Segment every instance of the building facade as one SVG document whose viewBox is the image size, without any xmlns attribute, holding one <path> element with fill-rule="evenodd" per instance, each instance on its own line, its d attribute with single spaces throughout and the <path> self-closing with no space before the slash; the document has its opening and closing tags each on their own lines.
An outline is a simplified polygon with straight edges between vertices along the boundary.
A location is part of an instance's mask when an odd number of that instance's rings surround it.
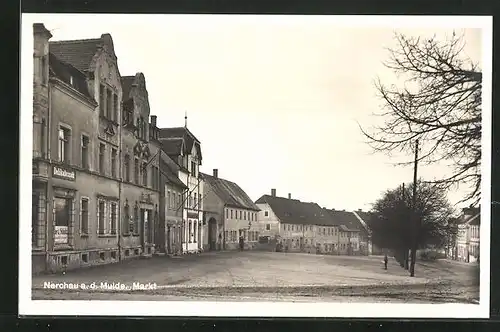
<svg viewBox="0 0 500 332">
<path fill-rule="evenodd" d="M 479 258 L 480 228 L 480 208 L 463 208 L 462 214 L 459 218 L 458 223 L 458 228 L 455 245 L 450 256 L 455 258 L 457 260 L 464 262 L 476 262 Z"/>
<path fill-rule="evenodd" d="M 182 254 L 182 245 L 184 229 L 183 216 L 183 203 L 184 195 L 188 188 L 178 177 L 179 170 L 179 166 L 161 150 L 160 153 L 160 186 L 161 190 L 160 195 L 160 220 L 157 237 L 157 244 L 161 252 L 170 255 L 178 255 Z"/>
<path fill-rule="evenodd" d="M 203 242 L 208 250 L 233 250 L 239 248 L 239 238 L 243 237 L 245 249 L 252 249 L 257 245 L 259 237 L 260 226 L 257 221 L 259 209 L 240 186 L 233 182 L 219 178 L 217 169 L 214 169 L 212 175 L 202 174 L 204 185 L 204 216 L 208 229 Z"/>
<path fill-rule="evenodd" d="M 34 24 L 33 174 L 32 221 L 33 272 L 54 271 L 108 263 L 154 251 L 152 236 L 148 232 L 148 222 L 153 223 L 158 216 L 157 165 L 148 158 L 158 150 L 159 145 L 155 117 L 149 124 L 149 109 L 143 74 L 135 75 L 132 88 L 124 95 L 121 78 L 111 36 L 107 33 L 96 39 L 49 42 L 51 36 L 43 24 Z M 143 168 L 130 169 L 126 156 L 132 155 L 143 163 Z M 140 181 L 132 181 L 125 171 L 140 172 Z M 122 112 L 122 98 L 131 106 Z M 141 127 L 137 126 L 139 117 L 145 117 Z"/>
<path fill-rule="evenodd" d="M 199 168 L 202 163 L 201 142 L 185 127 L 179 127 L 175 128 L 161 128 L 159 137 L 162 147 L 162 151 L 168 155 L 178 166 L 178 172 L 177 176 L 188 189 L 185 191 L 183 199 L 183 228 L 182 253 L 196 253 L 204 250 L 203 242 L 204 234 L 207 230 L 207 225 L 203 225 L 203 182 L 199 173 Z"/>
<path fill-rule="evenodd" d="M 125 76 L 121 78 L 123 90 L 122 104 L 123 106 L 121 148 L 122 173 L 123 181 L 121 191 L 121 207 L 123 218 L 122 234 L 123 238 L 121 245 L 124 258 L 128 258 L 136 256 L 152 256 L 155 252 L 155 230 L 159 222 L 159 201 L 160 197 L 159 156 L 160 146 L 159 139 L 159 130 L 156 125 L 157 116 L 150 116 L 150 110 L 145 78 L 142 73 L 138 73 L 134 76 Z"/>
</svg>

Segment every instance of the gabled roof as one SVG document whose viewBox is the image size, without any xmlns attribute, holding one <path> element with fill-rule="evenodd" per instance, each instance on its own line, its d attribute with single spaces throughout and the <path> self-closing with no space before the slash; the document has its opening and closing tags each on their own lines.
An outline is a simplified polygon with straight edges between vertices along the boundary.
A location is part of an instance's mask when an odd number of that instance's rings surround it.
<svg viewBox="0 0 500 332">
<path fill-rule="evenodd" d="M 164 153 L 160 153 L 161 157 L 160 164 L 160 170 L 162 175 L 165 176 L 170 183 L 182 188 L 183 189 L 187 189 L 188 187 L 179 179 L 178 174 L 179 169 L 177 164 L 165 154 Z"/>
<path fill-rule="evenodd" d="M 102 46 L 103 42 L 102 38 L 95 39 L 87 39 L 75 40 L 55 41 L 49 42 L 49 51 L 54 54 L 63 61 L 70 64 L 82 72 L 88 71 L 93 58 L 97 52 L 98 48 Z"/>
<path fill-rule="evenodd" d="M 71 86 L 76 90 L 86 97 L 92 103 L 96 104 L 96 102 L 90 94 L 85 74 L 84 74 L 76 68 L 70 64 L 64 62 L 60 60 L 57 56 L 52 53 L 49 53 L 49 75 L 58 79 Z"/>
<path fill-rule="evenodd" d="M 310 203 L 302 202 L 299 200 L 273 196 L 268 195 L 264 195 L 256 201 L 256 204 L 268 204 L 281 222 L 293 224 L 314 225 L 332 225 L 331 217 L 316 203 Z"/>
<path fill-rule="evenodd" d="M 160 138 L 161 145 L 162 149 L 167 155 L 176 156 L 180 155 L 182 150 L 183 139 L 181 138 L 176 138 L 162 139 Z"/>
<path fill-rule="evenodd" d="M 466 222 L 468 225 L 472 225 L 476 226 L 480 225 L 480 213 L 477 213 L 477 214 L 468 218 Z"/>
<path fill-rule="evenodd" d="M 196 146 L 198 156 L 202 161 L 202 155 L 201 151 L 200 142 L 186 127 L 175 127 L 171 128 L 161 128 L 159 131 L 159 137 L 160 141 L 167 139 L 183 139 L 185 144 L 185 153 L 190 153 L 192 149 L 194 144 L 197 143 Z"/>
<path fill-rule="evenodd" d="M 235 183 L 218 177 L 217 178 L 204 173 L 200 173 L 203 180 L 210 185 L 210 189 L 224 202 L 224 204 L 232 207 L 241 208 L 257 211 L 261 211 L 246 193 L 244 190 Z"/>
<path fill-rule="evenodd" d="M 354 213 L 347 211 L 341 211 L 335 210 L 325 209 L 331 216 L 334 224 L 340 226 L 341 229 L 345 231 L 362 231 L 364 228 Z"/>
</svg>

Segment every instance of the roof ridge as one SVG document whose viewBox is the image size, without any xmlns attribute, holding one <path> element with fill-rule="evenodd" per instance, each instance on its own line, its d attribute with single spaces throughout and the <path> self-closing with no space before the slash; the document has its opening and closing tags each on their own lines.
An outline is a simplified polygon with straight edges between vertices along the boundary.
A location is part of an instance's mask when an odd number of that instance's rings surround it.
<svg viewBox="0 0 500 332">
<path fill-rule="evenodd" d="M 89 42 L 93 42 L 102 41 L 102 38 L 100 37 L 98 38 L 92 38 L 76 39 L 66 40 L 50 41 L 49 44 L 60 44 L 70 43 Z"/>
</svg>

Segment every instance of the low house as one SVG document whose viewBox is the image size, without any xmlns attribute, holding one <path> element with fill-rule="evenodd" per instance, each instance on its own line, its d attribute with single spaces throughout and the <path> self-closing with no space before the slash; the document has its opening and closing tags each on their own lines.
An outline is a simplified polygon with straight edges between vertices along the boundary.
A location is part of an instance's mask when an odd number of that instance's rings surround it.
<svg viewBox="0 0 500 332">
<path fill-rule="evenodd" d="M 201 173 L 200 174 L 204 183 L 204 221 L 208 226 L 208 231 L 204 239 L 204 246 L 210 250 L 227 250 L 239 248 L 239 240 L 241 236 L 244 238 L 245 248 L 250 249 L 254 248 L 258 242 L 260 230 L 258 220 L 258 216 L 259 208 L 250 198 L 240 186 L 235 183 L 225 179 L 219 178 L 217 169 L 214 169 L 212 175 Z"/>
<path fill-rule="evenodd" d="M 331 209 L 332 210 L 327 210 L 331 217 L 333 222 L 337 226 L 339 230 L 338 235 L 338 245 L 337 252 L 338 254 L 349 255 L 359 254 L 360 250 L 359 238 L 359 234 L 362 227 L 359 220 L 353 212 L 342 210 L 342 211 Z"/>
</svg>

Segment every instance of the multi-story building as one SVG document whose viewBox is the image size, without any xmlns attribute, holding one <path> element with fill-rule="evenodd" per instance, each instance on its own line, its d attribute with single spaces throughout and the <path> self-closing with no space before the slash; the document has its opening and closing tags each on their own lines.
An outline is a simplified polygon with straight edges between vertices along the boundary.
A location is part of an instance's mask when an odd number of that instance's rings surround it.
<svg viewBox="0 0 500 332">
<path fill-rule="evenodd" d="M 156 116 L 150 116 L 150 110 L 145 78 L 142 73 L 138 73 L 134 76 L 127 76 L 121 77 L 123 113 L 122 117 L 121 154 L 120 158 L 122 167 L 121 207 L 123 218 L 121 249 L 125 258 L 133 257 L 138 255 L 145 256 L 151 256 L 155 250 L 154 231 L 159 222 L 159 197 L 160 193 L 159 160 L 160 143 Z"/>
<path fill-rule="evenodd" d="M 156 152 L 158 131 L 154 116 L 150 124 L 146 121 L 138 122 L 139 118 L 149 118 L 149 109 L 143 74 L 136 75 L 129 90 L 124 91 L 111 36 L 107 33 L 96 39 L 49 42 L 51 35 L 42 24 L 34 24 L 34 55 L 33 176 L 33 213 L 32 217 L 33 241 L 33 272 L 53 271 L 111 262 L 143 253 L 151 253 L 153 240 L 148 232 L 148 222 L 158 217 L 157 209 L 158 195 L 157 167 L 150 158 Z M 153 171 L 141 171 L 139 166 L 132 170 L 141 174 L 136 182 L 129 179 L 132 169 L 127 156 L 136 157 L 148 169 L 153 167 Z M 125 112 L 122 112 L 122 98 L 125 102 Z"/>
<path fill-rule="evenodd" d="M 239 237 L 243 235 L 245 249 L 252 249 L 258 243 L 260 226 L 257 221 L 257 216 L 259 209 L 242 188 L 235 183 L 218 177 L 218 169 L 213 169 L 213 175 L 201 174 L 204 184 L 204 218 L 207 224 L 208 228 L 204 238 L 204 246 L 210 250 L 222 250 L 238 249 Z"/>
<path fill-rule="evenodd" d="M 34 88 L 35 96 L 34 111 L 36 115 L 34 127 L 34 163 L 33 176 L 47 182 L 46 189 L 39 190 L 37 184 L 33 190 L 34 246 L 33 264 L 35 273 L 42 270 L 56 270 L 103 263 L 118 260 L 119 247 L 118 236 L 119 172 L 118 159 L 120 127 L 118 123 L 119 104 L 112 102 L 119 98 L 121 91 L 111 35 L 104 34 L 98 39 L 83 41 L 48 42 L 50 35 L 42 24 L 34 24 L 35 49 L 34 56 L 35 65 Z M 80 42 L 94 47 L 92 55 L 79 53 Z M 96 103 L 98 94 L 105 96 Z M 102 90 L 103 83 L 108 87 Z M 109 102 L 103 105 L 103 99 Z M 38 256 L 37 251 L 44 253 Z"/>
<path fill-rule="evenodd" d="M 276 196 L 276 189 L 271 189 L 271 195 L 264 195 L 257 200 L 256 204 L 260 211 L 258 217 L 262 234 L 279 238 L 284 250 L 289 251 L 322 252 L 333 251 L 338 238 L 335 224 L 329 214 L 316 203 L 306 203 L 296 199 L 292 199 L 290 193 L 287 198 Z"/>
<path fill-rule="evenodd" d="M 360 225 L 359 230 L 359 253 L 363 255 L 372 255 L 373 247 L 371 241 L 371 232 L 368 226 L 371 217 L 371 213 L 362 210 L 358 210 L 352 212 L 357 218 Z"/>
<path fill-rule="evenodd" d="M 177 176 L 188 189 L 185 193 L 183 199 L 183 232 L 182 249 L 183 253 L 194 253 L 204 250 L 202 241 L 206 227 L 203 223 L 203 201 L 202 197 L 203 189 L 203 183 L 199 173 L 199 168 L 202 163 L 201 143 L 186 127 L 168 128 L 161 128 L 159 138 L 162 145 L 162 151 L 168 155 L 179 166 Z"/>
<path fill-rule="evenodd" d="M 467 262 L 476 262 L 479 257 L 480 227 L 480 208 L 464 208 L 460 217 L 457 223 L 458 224 L 458 228 L 455 246 L 451 256 L 455 257 L 457 260 Z"/>
<path fill-rule="evenodd" d="M 178 255 L 182 253 L 182 244 L 184 228 L 183 227 L 183 197 L 188 188 L 178 177 L 180 169 L 178 165 L 162 150 L 160 153 L 160 186 L 161 190 L 160 195 L 160 221 L 157 229 L 158 231 L 156 238 L 160 252 L 170 255 Z"/>
</svg>

